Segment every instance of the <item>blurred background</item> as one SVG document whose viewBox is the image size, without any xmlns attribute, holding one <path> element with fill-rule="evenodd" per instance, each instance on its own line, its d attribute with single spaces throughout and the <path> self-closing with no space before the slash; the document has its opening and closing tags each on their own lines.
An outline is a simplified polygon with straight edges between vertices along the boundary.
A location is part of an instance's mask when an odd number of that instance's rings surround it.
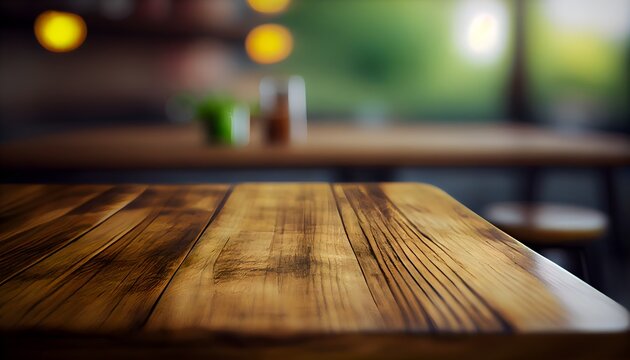
<svg viewBox="0 0 630 360">
<path fill-rule="evenodd" d="M 261 78 L 300 75 L 304 81 L 308 125 L 345 123 L 353 126 L 384 129 L 393 124 L 427 124 L 536 126 L 563 134 L 612 133 L 626 155 L 629 120 L 630 1 L 626 0 L 170 0 L 4 0 L 0 2 L 0 142 L 10 145 L 79 130 L 132 126 L 136 129 L 162 124 L 189 124 L 198 119 L 200 99 L 226 97 L 251 106 L 252 122 L 258 115 Z M 612 171 L 595 166 L 548 166 L 541 172 L 535 164 L 526 168 L 473 166 L 396 166 L 383 175 L 379 169 L 356 169 L 340 178 L 338 169 L 326 166 L 294 167 L 244 167 L 152 169 L 47 169 L 4 166 L 3 182 L 228 182 L 251 181 L 420 181 L 435 184 L 478 213 L 495 202 L 522 199 L 521 187 L 535 167 L 537 199 L 581 206 L 607 213 L 616 227 L 588 250 L 599 255 L 603 281 L 596 286 L 626 306 L 630 305 L 628 251 L 630 244 L 630 209 L 630 173 L 626 161 Z M 18 155 L 14 147 L 1 152 L 5 160 Z M 551 252 L 549 256 L 561 263 L 562 256 Z M 613 186 L 614 194 L 601 189 Z"/>
<path fill-rule="evenodd" d="M 387 121 L 391 120 L 496 122 L 509 118 L 508 90 L 512 83 L 515 55 L 524 57 L 531 113 L 527 120 L 569 127 L 583 126 L 627 131 L 628 100 L 628 42 L 630 31 L 630 4 L 625 0 L 588 1 L 554 0 L 509 1 L 475 0 L 371 0 L 367 1 L 261 0 L 83 0 L 25 1 L 1 1 L 2 47 L 0 53 L 0 104 L 2 112 L 2 133 L 3 139 L 71 126 L 87 126 L 94 123 L 180 121 L 188 119 L 174 109 L 177 96 L 202 96 L 213 92 L 230 93 L 246 101 L 257 102 L 259 78 L 269 74 L 299 74 L 305 78 L 309 119 L 332 118 L 342 120 Z M 87 36 L 77 48 L 64 53 L 49 51 L 37 41 L 33 29 L 36 17 L 47 10 L 61 10 L 81 15 L 87 26 Z M 248 54 L 243 43 L 254 27 L 267 23 L 280 24 L 290 35 L 286 58 L 271 64 L 265 64 L 265 54 Z M 525 54 L 515 53 L 515 19 L 522 16 Z"/>
</svg>

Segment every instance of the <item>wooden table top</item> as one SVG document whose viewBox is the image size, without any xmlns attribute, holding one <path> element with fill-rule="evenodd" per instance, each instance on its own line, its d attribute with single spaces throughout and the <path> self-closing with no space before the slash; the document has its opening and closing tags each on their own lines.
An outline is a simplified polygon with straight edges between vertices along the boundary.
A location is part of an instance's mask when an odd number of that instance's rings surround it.
<svg viewBox="0 0 630 360">
<path fill-rule="evenodd" d="M 267 146 L 262 144 L 259 131 L 254 130 L 251 145 L 240 148 L 208 146 L 200 129 L 192 125 L 171 125 L 124 127 L 84 130 L 23 140 L 0 145 L 0 166 L 6 169 L 54 170 L 59 169 L 162 169 L 255 168 L 276 167 L 285 168 L 332 167 L 454 166 L 616 166 L 630 164 L 630 143 L 625 136 L 596 133 L 568 134 L 533 126 L 506 124 L 476 124 L 442 125 L 422 123 L 418 124 L 401 124 L 380 128 L 369 128 L 348 124 L 315 122 L 310 124 L 307 144 L 287 146 Z"/>
<path fill-rule="evenodd" d="M 230 334 L 234 336 L 288 339 L 325 335 L 357 336 L 431 334 L 610 333 L 628 331 L 629 317 L 625 309 L 585 283 L 503 233 L 434 186 L 412 183 L 357 184 L 293 183 L 232 185 L 0 185 L 0 333 L 8 334 L 24 332 L 147 337 L 162 335 L 172 339 Z"/>
</svg>

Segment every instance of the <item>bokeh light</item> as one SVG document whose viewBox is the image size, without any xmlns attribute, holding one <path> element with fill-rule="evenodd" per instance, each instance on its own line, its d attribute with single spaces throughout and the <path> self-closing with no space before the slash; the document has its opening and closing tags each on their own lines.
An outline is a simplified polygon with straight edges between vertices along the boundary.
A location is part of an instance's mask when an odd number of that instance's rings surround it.
<svg viewBox="0 0 630 360">
<path fill-rule="evenodd" d="M 252 60 L 261 64 L 270 64 L 280 62 L 289 56 L 293 48 L 293 39 L 289 30 L 283 26 L 275 24 L 263 24 L 250 31 L 245 40 L 245 45 L 247 53 Z"/>
<path fill-rule="evenodd" d="M 254 10 L 261 13 L 270 14 L 276 14 L 286 10 L 290 3 L 290 0 L 247 0 L 250 7 Z"/>
<path fill-rule="evenodd" d="M 79 47 L 84 41 L 86 37 L 87 31 L 86 25 L 83 19 L 78 15 L 72 13 L 56 11 L 46 11 L 39 15 L 36 20 L 34 25 L 35 35 L 39 43 L 46 49 L 53 52 L 66 52 L 71 51 Z"/>
<path fill-rule="evenodd" d="M 489 63 L 497 60 L 505 47 L 508 30 L 507 21 L 507 11 L 504 3 L 494 0 L 471 0 L 462 3 L 456 11 L 455 26 L 455 34 L 461 52 L 470 60 Z"/>
<path fill-rule="evenodd" d="M 496 18 L 488 14 L 479 14 L 471 22 L 468 32 L 468 44 L 473 51 L 478 53 L 481 52 L 488 51 L 495 47 L 498 41 L 498 26 Z"/>
</svg>

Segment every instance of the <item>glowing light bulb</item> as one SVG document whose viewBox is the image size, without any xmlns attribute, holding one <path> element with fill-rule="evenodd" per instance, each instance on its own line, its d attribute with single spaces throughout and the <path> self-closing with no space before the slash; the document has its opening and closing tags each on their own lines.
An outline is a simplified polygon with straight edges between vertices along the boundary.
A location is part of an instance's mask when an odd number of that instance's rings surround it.
<svg viewBox="0 0 630 360">
<path fill-rule="evenodd" d="M 35 35 L 39 43 L 46 49 L 53 52 L 69 52 L 79 47 L 84 41 L 86 37 L 87 31 L 86 25 L 83 19 L 78 15 L 72 13 L 55 11 L 46 11 L 39 15 L 36 20 L 34 25 Z"/>
<path fill-rule="evenodd" d="M 258 12 L 268 14 L 276 14 L 286 10 L 290 3 L 290 0 L 246 0 L 251 8 Z"/>
<path fill-rule="evenodd" d="M 257 63 L 266 64 L 270 64 L 280 62 L 289 56 L 292 51 L 293 45 L 293 40 L 290 31 L 286 28 L 280 25 L 274 24 L 263 24 L 250 31 L 245 40 L 245 48 L 250 58 Z"/>
<path fill-rule="evenodd" d="M 468 30 L 468 44 L 473 51 L 478 53 L 492 50 L 498 44 L 498 24 L 496 18 L 488 14 L 480 14 L 473 18 Z"/>
</svg>

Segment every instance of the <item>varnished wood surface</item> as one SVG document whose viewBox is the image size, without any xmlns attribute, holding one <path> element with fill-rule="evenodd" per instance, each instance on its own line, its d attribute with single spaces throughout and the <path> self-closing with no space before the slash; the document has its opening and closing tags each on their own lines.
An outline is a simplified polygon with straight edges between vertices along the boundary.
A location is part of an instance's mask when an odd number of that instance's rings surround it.
<svg viewBox="0 0 630 360">
<path fill-rule="evenodd" d="M 285 167 L 291 168 L 322 167 L 462 166 L 616 166 L 630 164 L 630 142 L 626 136 L 597 133 L 564 133 L 533 126 L 501 124 L 473 125 L 400 124 L 383 127 L 361 127 L 351 124 L 309 123 L 307 143 L 301 145 L 281 146 L 265 146 L 261 140 L 259 131 L 254 131 L 251 145 L 241 148 L 207 146 L 200 128 L 188 125 L 171 125 L 124 127 L 84 130 L 17 141 L 0 145 L 0 166 L 7 169 L 45 170 L 64 169 L 185 169 Z"/>
<path fill-rule="evenodd" d="M 618 304 L 498 230 L 440 190 L 429 185 L 406 183 L 368 184 L 261 184 L 233 185 L 126 185 L 122 186 L 2 185 L 0 240 L 0 333 L 19 342 L 26 333 L 50 341 L 49 334 L 62 334 L 101 344 L 119 336 L 173 344 L 207 340 L 216 355 L 234 346 L 233 339 L 268 339 L 273 345 L 294 347 L 308 337 L 332 346 L 346 337 L 359 350 L 362 335 L 390 345 L 397 336 L 493 334 L 497 335 L 622 333 L 629 329 L 628 313 Z M 614 341 L 613 354 L 629 350 Z M 433 352 L 440 342 L 428 346 Z"/>
</svg>

